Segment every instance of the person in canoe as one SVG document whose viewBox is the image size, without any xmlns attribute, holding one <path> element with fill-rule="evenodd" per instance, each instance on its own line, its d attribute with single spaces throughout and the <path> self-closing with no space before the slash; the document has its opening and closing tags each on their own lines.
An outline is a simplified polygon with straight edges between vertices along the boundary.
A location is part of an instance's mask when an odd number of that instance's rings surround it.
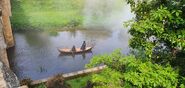
<svg viewBox="0 0 185 88">
<path fill-rule="evenodd" d="M 70 50 L 73 52 L 77 51 L 76 50 L 75 46 L 73 45 L 72 49 Z"/>
<path fill-rule="evenodd" d="M 86 48 L 86 42 L 84 40 L 83 43 L 80 49 L 84 51 Z"/>
</svg>

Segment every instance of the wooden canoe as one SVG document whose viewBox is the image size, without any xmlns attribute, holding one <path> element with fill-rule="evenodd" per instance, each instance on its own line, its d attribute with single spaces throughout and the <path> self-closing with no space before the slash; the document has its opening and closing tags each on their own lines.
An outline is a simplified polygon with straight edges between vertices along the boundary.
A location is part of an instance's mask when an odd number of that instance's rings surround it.
<svg viewBox="0 0 185 88">
<path fill-rule="evenodd" d="M 59 52 L 65 54 L 74 54 L 85 53 L 91 51 L 93 47 L 86 47 L 86 49 L 84 50 L 79 49 L 81 48 L 76 48 L 76 51 L 71 51 L 71 49 L 67 48 L 58 49 Z"/>
</svg>

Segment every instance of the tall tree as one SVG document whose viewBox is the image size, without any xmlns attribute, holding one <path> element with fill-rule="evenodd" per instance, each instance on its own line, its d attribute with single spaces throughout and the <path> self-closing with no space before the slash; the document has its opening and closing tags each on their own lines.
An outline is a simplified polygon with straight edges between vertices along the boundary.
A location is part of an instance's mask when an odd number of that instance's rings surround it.
<svg viewBox="0 0 185 88">
<path fill-rule="evenodd" d="M 96 66 L 102 64 L 108 65 L 107 67 L 102 73 L 98 74 L 92 76 L 92 82 L 94 82 L 98 88 L 111 87 L 109 88 L 136 87 L 140 87 L 170 88 L 179 87 L 184 88 L 185 79 L 183 74 L 185 71 L 183 70 L 185 66 L 180 62 L 184 62 L 185 58 L 183 56 L 185 49 L 185 0 L 127 0 L 128 4 L 130 4 L 132 11 L 136 16 L 133 21 L 126 22 L 126 25 L 130 27 L 129 33 L 133 36 L 130 40 L 130 45 L 133 49 L 134 53 L 134 56 L 124 56 L 119 52 L 114 52 L 113 54 L 94 57 L 89 65 L 90 66 Z M 180 73 L 174 69 L 180 68 Z"/>
<path fill-rule="evenodd" d="M 183 0 L 128 0 L 128 2 L 131 6 L 132 10 L 136 15 L 136 18 L 131 22 L 133 23 L 129 22 L 129 26 L 131 26 L 131 28 L 128 32 L 133 36 L 130 40 L 130 45 L 132 48 L 144 51 L 144 52 L 148 58 L 152 58 L 155 60 L 160 62 L 165 60 L 165 57 L 167 60 L 165 61 L 169 61 L 173 58 L 171 57 L 176 58 L 177 51 L 184 51 L 185 49 L 185 1 Z"/>
</svg>

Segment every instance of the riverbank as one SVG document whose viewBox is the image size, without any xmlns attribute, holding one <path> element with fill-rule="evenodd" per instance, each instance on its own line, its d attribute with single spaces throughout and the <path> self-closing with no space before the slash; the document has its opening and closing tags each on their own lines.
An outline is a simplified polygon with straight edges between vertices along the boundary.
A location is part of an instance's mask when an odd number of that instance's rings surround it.
<svg viewBox="0 0 185 88">
<path fill-rule="evenodd" d="M 59 28 L 64 27 L 73 27 L 80 26 L 82 23 L 83 19 L 82 15 L 83 10 L 84 0 L 74 0 L 76 1 L 70 0 L 64 0 L 60 1 L 56 0 L 48 0 L 47 2 L 42 0 L 41 1 L 35 0 L 30 0 L 32 1 L 26 0 L 22 1 L 18 0 L 12 0 L 11 5 L 12 3 L 12 14 L 11 21 L 12 25 L 15 30 L 26 30 L 33 29 L 37 30 L 38 29 L 45 30 L 49 29 L 50 30 Z"/>
<path fill-rule="evenodd" d="M 82 77 L 74 79 L 67 81 L 68 84 L 71 85 L 71 88 L 80 88 L 84 87 L 85 88 L 86 84 L 87 86 L 88 80 L 89 82 L 91 78 L 90 74 L 89 76 Z"/>
<path fill-rule="evenodd" d="M 81 87 L 85 88 L 88 84 L 89 81 L 90 83 L 91 76 L 89 75 L 90 76 L 81 77 L 73 79 L 66 81 L 66 83 L 70 85 L 70 88 L 83 88 Z M 40 84 L 32 86 L 32 88 L 46 88 L 46 85 L 43 83 Z"/>
</svg>

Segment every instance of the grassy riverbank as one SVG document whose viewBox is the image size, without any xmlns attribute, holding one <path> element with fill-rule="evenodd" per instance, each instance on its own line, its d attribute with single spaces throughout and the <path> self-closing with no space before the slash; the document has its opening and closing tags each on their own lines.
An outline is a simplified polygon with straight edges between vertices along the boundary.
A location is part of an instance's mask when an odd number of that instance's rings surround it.
<svg viewBox="0 0 185 88">
<path fill-rule="evenodd" d="M 12 3 L 12 15 L 11 20 L 13 28 L 18 30 L 23 29 L 21 30 L 34 29 L 48 29 L 59 28 L 69 26 L 80 26 L 82 23 L 83 19 L 82 14 L 84 2 L 84 0 L 46 0 L 48 1 L 42 0 L 12 0 L 11 5 Z"/>
<path fill-rule="evenodd" d="M 85 88 L 85 86 L 86 86 L 88 81 L 89 81 L 91 76 L 87 76 L 83 77 L 80 77 L 75 79 L 69 80 L 68 79 L 67 84 L 69 84 L 71 88 Z M 43 83 L 41 84 L 39 84 L 32 87 L 30 88 L 47 88 L 45 84 Z"/>
<path fill-rule="evenodd" d="M 86 77 L 82 77 L 74 79 L 67 81 L 68 84 L 71 85 L 71 88 L 86 88 L 84 87 L 88 84 L 87 83 L 91 78 L 91 76 L 84 76 Z"/>
</svg>

